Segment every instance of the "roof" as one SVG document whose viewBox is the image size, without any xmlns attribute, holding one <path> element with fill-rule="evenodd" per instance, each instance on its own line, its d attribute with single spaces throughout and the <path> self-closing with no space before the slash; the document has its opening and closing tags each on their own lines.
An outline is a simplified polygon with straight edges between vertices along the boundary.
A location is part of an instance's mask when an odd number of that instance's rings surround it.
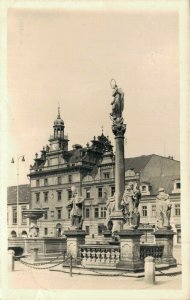
<svg viewBox="0 0 190 300">
<path fill-rule="evenodd" d="M 144 155 L 136 157 L 128 158 L 125 159 L 125 169 L 126 171 L 132 169 L 134 169 L 134 172 L 137 173 L 138 173 L 145 168 L 145 167 L 150 160 L 152 158 L 153 154 L 149 155 Z"/>
<path fill-rule="evenodd" d="M 151 188 L 151 194 L 153 195 L 157 195 L 158 193 L 159 188 L 164 188 L 166 193 L 170 194 L 173 191 L 174 187 L 174 179 L 175 181 L 177 177 L 174 175 L 172 176 L 166 176 L 152 177 L 150 182 Z"/>
<path fill-rule="evenodd" d="M 19 194 L 19 203 L 24 203 L 29 204 L 30 202 L 30 185 L 28 184 L 22 184 L 24 185 L 19 185 L 19 190 L 18 188 Z M 17 186 L 11 186 L 7 188 L 7 203 L 10 204 L 16 204 L 17 202 Z"/>
</svg>

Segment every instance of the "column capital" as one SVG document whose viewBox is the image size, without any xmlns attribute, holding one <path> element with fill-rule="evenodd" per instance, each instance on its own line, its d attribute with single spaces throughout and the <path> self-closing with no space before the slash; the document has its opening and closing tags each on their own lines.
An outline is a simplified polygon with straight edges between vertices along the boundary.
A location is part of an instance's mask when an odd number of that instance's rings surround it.
<svg viewBox="0 0 190 300">
<path fill-rule="evenodd" d="M 126 124 L 113 124 L 112 127 L 112 131 L 116 138 L 119 137 L 125 138 L 124 137 L 124 135 L 126 131 Z"/>
</svg>

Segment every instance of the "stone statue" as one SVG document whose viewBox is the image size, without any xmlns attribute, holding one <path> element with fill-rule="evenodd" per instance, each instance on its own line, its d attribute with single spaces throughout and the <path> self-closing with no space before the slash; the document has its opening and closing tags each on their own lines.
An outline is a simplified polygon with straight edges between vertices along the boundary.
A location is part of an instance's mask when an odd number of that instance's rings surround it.
<svg viewBox="0 0 190 300">
<path fill-rule="evenodd" d="M 108 229 L 108 230 L 112 230 L 112 226 L 113 226 L 111 219 L 111 215 L 114 210 L 115 212 L 115 192 L 114 195 L 108 198 L 106 202 L 106 225 Z"/>
<path fill-rule="evenodd" d="M 112 109 L 112 113 L 110 114 L 114 123 L 123 123 L 122 113 L 124 108 L 124 93 L 122 89 L 118 87 L 114 79 L 114 83 L 112 87 L 113 89 L 112 97 L 113 96 L 114 98 L 112 102 L 111 101 Z M 113 82 L 113 79 L 112 80 Z"/>
<path fill-rule="evenodd" d="M 71 189 L 72 191 L 72 197 L 70 201 L 68 202 L 67 207 L 70 207 L 71 209 L 70 215 L 71 219 L 71 225 L 73 229 L 82 229 L 82 204 L 84 200 L 80 195 L 79 197 L 77 190 L 75 189 L 77 188 L 73 186 Z"/>
<path fill-rule="evenodd" d="M 164 188 L 159 188 L 158 193 L 159 193 L 156 199 L 156 204 L 157 222 L 157 227 L 160 228 L 168 228 L 168 230 L 171 226 L 170 225 L 170 220 L 172 204 L 171 202 L 168 194 L 166 194 Z"/>
<path fill-rule="evenodd" d="M 29 228 L 29 237 L 31 238 L 35 238 L 39 236 L 39 228 L 36 223 L 32 222 L 31 221 Z"/>
<path fill-rule="evenodd" d="M 121 203 L 122 210 L 126 223 L 125 229 L 130 228 L 138 228 L 140 221 L 140 215 L 138 211 L 138 207 L 140 202 L 141 197 L 141 193 L 139 188 L 137 184 L 134 190 L 134 188 L 133 183 L 130 183 L 126 186 Z"/>
</svg>

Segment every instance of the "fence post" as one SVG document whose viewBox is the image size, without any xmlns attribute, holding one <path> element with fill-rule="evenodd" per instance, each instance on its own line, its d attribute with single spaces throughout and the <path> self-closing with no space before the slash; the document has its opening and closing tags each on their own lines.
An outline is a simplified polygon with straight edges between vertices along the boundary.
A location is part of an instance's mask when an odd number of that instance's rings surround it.
<svg viewBox="0 0 190 300">
<path fill-rule="evenodd" d="M 155 261 L 154 257 L 149 256 L 145 258 L 145 283 L 150 284 L 155 284 Z"/>
<path fill-rule="evenodd" d="M 70 257 L 70 277 L 72 277 L 72 254 Z"/>
<path fill-rule="evenodd" d="M 15 267 L 14 269 L 15 265 L 14 258 L 15 253 L 14 250 L 8 250 L 8 271 L 12 272 L 13 270 L 14 272 Z"/>
</svg>

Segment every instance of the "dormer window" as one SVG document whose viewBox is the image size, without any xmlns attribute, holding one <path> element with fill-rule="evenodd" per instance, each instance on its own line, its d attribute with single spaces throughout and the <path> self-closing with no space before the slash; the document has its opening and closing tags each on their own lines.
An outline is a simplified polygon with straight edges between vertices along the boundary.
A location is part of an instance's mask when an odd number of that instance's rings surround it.
<svg viewBox="0 0 190 300">
<path fill-rule="evenodd" d="M 180 179 L 175 179 L 177 180 L 174 180 L 172 193 L 180 193 L 181 187 Z"/>
<path fill-rule="evenodd" d="M 144 182 L 143 184 L 143 181 L 140 187 L 140 188 L 142 195 L 150 195 L 150 184 L 147 182 L 148 183 Z"/>
</svg>

